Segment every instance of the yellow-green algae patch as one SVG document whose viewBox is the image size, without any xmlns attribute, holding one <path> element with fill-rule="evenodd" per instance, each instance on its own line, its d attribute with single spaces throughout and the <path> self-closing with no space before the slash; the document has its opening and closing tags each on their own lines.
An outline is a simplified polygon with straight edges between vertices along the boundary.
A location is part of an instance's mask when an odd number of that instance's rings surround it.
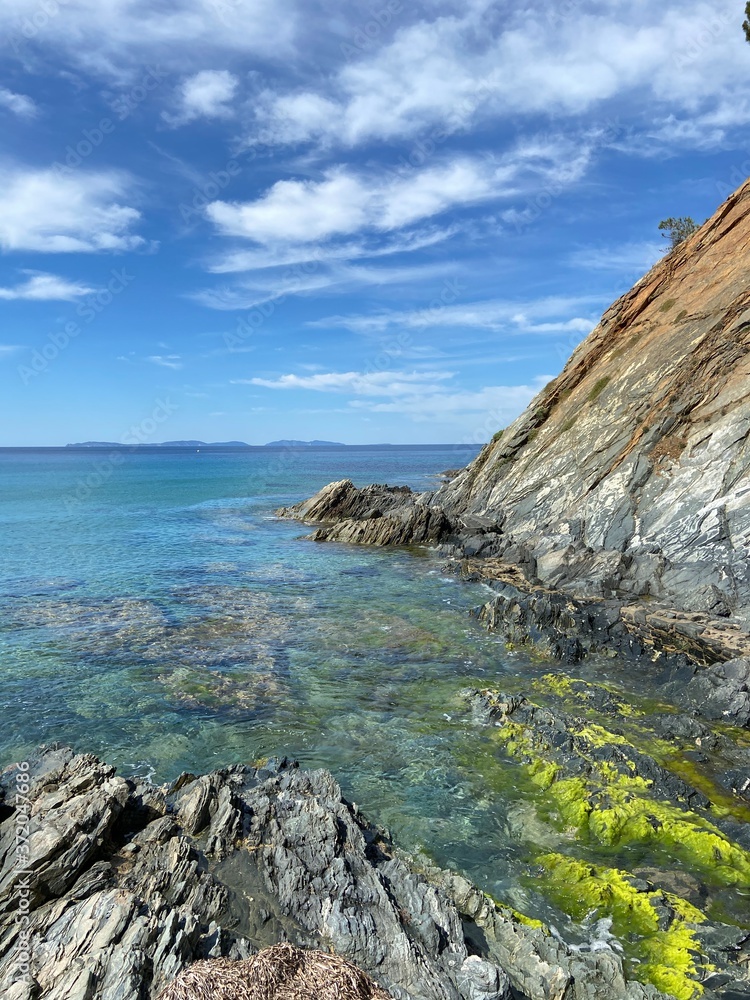
<svg viewBox="0 0 750 1000">
<path fill-rule="evenodd" d="M 577 735 L 584 736 L 593 746 L 608 743 L 637 743 L 640 749 L 654 757 L 661 765 L 704 794 L 712 803 L 712 812 L 719 818 L 730 816 L 742 822 L 750 822 L 750 808 L 701 770 L 685 753 L 695 750 L 695 742 L 691 740 L 678 745 L 657 736 L 647 728 L 642 719 L 650 712 L 672 712 L 672 707 L 652 700 L 639 699 L 637 707 L 625 701 L 615 687 L 607 684 L 593 683 L 561 673 L 555 674 L 549 673 L 531 683 L 541 696 L 548 695 L 585 710 L 588 716 L 598 711 L 592 700 L 592 691 L 600 690 L 614 697 L 610 704 L 616 715 L 621 717 L 619 723 L 629 735 L 629 741 L 616 734 L 609 734 L 599 726 L 592 725 L 578 731 Z M 728 737 L 742 746 L 741 733 L 730 729 Z M 722 727 L 716 724 L 717 731 L 722 731 Z"/>
<path fill-rule="evenodd" d="M 588 767 L 585 774 L 566 778 L 560 765 L 548 756 L 552 749 L 533 727 L 507 720 L 494 736 L 510 755 L 524 760 L 531 780 L 549 795 L 549 800 L 564 824 L 582 836 L 590 836 L 606 847 L 632 843 L 649 843 L 704 873 L 712 882 L 725 885 L 747 884 L 750 880 L 750 853 L 733 843 L 705 817 L 654 798 L 651 792 L 652 782 L 637 775 L 635 765 L 625 760 L 624 764 L 633 773 L 625 774 L 611 764 L 594 759 L 581 747 L 581 742 L 593 748 L 615 745 L 621 750 L 631 746 L 626 739 L 599 726 L 590 725 L 571 732 L 580 740 L 575 751 Z"/>
<path fill-rule="evenodd" d="M 705 915 L 685 900 L 661 890 L 645 891 L 636 888 L 627 873 L 616 869 L 599 867 L 559 854 L 546 854 L 538 860 L 545 870 L 545 886 L 548 893 L 573 919 L 581 921 L 593 911 L 599 916 L 611 917 L 614 934 L 625 944 L 629 957 L 638 964 L 634 970 L 636 977 L 681 1000 L 691 1000 L 704 992 L 698 980 L 701 946 L 696 934 L 696 926 L 706 921 Z"/>
<path fill-rule="evenodd" d="M 612 697 L 611 705 L 616 713 L 625 718 L 641 717 L 645 714 L 644 710 L 625 701 L 615 687 L 600 683 L 596 684 L 561 673 L 548 673 L 532 682 L 532 686 L 540 695 L 551 695 L 565 701 L 574 702 L 578 705 L 593 709 L 591 693 L 594 689 L 603 691 Z"/>
</svg>

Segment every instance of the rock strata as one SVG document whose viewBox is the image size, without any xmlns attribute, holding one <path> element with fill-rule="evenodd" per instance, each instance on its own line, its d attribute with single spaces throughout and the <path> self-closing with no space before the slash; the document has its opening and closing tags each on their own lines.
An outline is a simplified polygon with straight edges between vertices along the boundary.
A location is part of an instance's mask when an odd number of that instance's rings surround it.
<svg viewBox="0 0 750 1000">
<path fill-rule="evenodd" d="M 606 312 L 598 326 L 573 354 L 560 376 L 550 383 L 511 426 L 496 435 L 474 462 L 434 493 L 414 494 L 376 485 L 358 490 L 348 481 L 330 485 L 306 503 L 280 513 L 322 525 L 312 538 L 368 544 L 440 544 L 455 560 L 498 561 L 516 568 L 531 585 L 580 601 L 618 601 L 625 608 L 619 616 L 624 630 L 656 654 L 680 652 L 705 665 L 750 654 L 750 288 L 743 264 L 750 249 L 750 180 L 728 199 L 699 231 L 669 254 Z"/>
<path fill-rule="evenodd" d="M 349 479 L 330 484 L 309 500 L 295 506 L 277 511 L 278 516 L 294 518 L 313 523 L 323 521 L 323 525 L 307 537 L 315 541 L 328 541 L 380 546 L 418 544 L 434 545 L 447 538 L 451 531 L 451 523 L 440 508 L 428 505 L 406 487 L 394 487 L 374 485 L 358 490 Z"/>
<path fill-rule="evenodd" d="M 246 959 L 260 948 L 282 941 L 336 953 L 360 967 L 393 997 L 405 1000 L 585 1000 L 655 1000 L 661 995 L 652 987 L 625 981 L 620 957 L 613 949 L 573 951 L 539 927 L 529 927 L 458 876 L 435 869 L 418 872 L 342 795 L 333 778 L 325 771 L 305 772 L 283 760 L 256 766 L 235 766 L 203 776 L 185 775 L 168 787 L 124 779 L 93 756 L 54 746 L 43 750 L 24 769 L 16 764 L 1 775 L 5 804 L 0 812 L 0 995 L 9 1000 L 124 1000 L 153 998 L 185 967 L 199 959 Z M 26 787 L 21 801 L 14 790 Z"/>
</svg>

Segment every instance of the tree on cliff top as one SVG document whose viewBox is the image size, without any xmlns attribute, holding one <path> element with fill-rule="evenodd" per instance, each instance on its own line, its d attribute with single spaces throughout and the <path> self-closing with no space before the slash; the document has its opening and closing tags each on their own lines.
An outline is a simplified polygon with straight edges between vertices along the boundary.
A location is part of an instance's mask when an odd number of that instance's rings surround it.
<svg viewBox="0 0 750 1000">
<path fill-rule="evenodd" d="M 694 233 L 701 227 L 690 217 L 683 217 L 677 218 L 671 217 L 660 222 L 658 227 L 663 233 L 664 237 L 670 240 L 670 249 L 673 249 Z"/>
<path fill-rule="evenodd" d="M 750 1 L 746 4 L 745 11 L 746 19 L 743 23 L 743 27 L 745 34 L 746 40 L 750 43 Z"/>
</svg>

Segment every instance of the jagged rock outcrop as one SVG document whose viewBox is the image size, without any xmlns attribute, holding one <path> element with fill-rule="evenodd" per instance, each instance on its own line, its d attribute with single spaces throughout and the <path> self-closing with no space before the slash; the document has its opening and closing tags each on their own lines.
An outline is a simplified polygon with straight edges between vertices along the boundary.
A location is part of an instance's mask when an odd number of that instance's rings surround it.
<svg viewBox="0 0 750 1000">
<path fill-rule="evenodd" d="M 342 795 L 331 775 L 324 771 L 305 772 L 282 760 L 256 767 L 236 766 L 199 777 L 185 775 L 168 787 L 122 779 L 95 757 L 55 747 L 44 750 L 24 768 L 15 765 L 2 773 L 0 811 L 0 995 L 11 1000 L 149 1000 L 194 960 L 210 958 L 246 959 L 260 947 L 286 940 L 298 946 L 336 952 L 369 974 L 394 997 L 407 1000 L 510 1000 L 511 987 L 531 1000 L 658 1000 L 655 988 L 625 981 L 621 959 L 614 949 L 570 949 L 539 927 L 528 927 L 459 876 L 433 868 L 418 874 Z"/>
<path fill-rule="evenodd" d="M 277 511 L 278 516 L 295 518 L 308 522 L 325 522 L 308 537 L 315 541 L 331 541 L 356 544 L 377 545 L 436 544 L 447 538 L 452 530 L 452 524 L 440 508 L 425 503 L 407 487 L 395 487 L 372 485 L 358 490 L 349 479 L 330 484 L 309 500 L 294 506 Z"/>
</svg>

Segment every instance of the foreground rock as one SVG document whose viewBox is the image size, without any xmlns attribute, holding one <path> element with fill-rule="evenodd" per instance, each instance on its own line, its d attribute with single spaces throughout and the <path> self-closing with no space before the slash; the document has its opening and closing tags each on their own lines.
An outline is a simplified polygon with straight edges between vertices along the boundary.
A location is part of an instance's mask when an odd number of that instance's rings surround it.
<svg viewBox="0 0 750 1000">
<path fill-rule="evenodd" d="M 237 766 L 199 777 L 186 775 L 167 788 L 122 779 L 98 759 L 62 747 L 43 750 L 26 768 L 17 765 L 3 772 L 0 814 L 0 995 L 9 1000 L 123 1000 L 152 998 L 192 961 L 210 958 L 246 959 L 259 948 L 286 940 L 298 946 L 336 952 L 366 972 L 393 997 L 410 1000 L 510 1000 L 511 992 L 536 1000 L 640 1000 L 660 996 L 654 988 L 624 981 L 621 959 L 612 948 L 573 951 L 538 927 L 528 927 L 458 876 L 435 869 L 418 874 L 342 795 L 327 771 L 304 772 L 282 760 L 258 768 Z"/>
</svg>

